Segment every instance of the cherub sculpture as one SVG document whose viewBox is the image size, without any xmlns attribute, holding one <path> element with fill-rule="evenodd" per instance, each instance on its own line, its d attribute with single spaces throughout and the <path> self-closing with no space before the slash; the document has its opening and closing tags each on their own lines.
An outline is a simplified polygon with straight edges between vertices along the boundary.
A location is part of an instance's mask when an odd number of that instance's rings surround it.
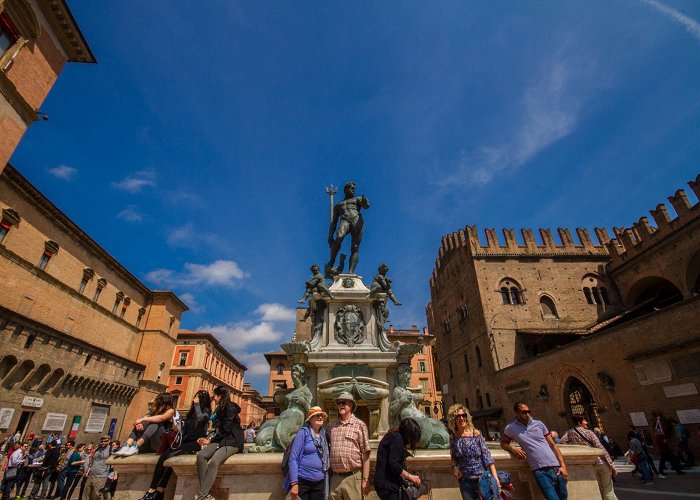
<svg viewBox="0 0 700 500">
<path fill-rule="evenodd" d="M 314 263 L 310 268 L 313 277 L 305 282 L 306 290 L 302 298 L 298 300 L 298 303 L 305 303 L 306 301 L 313 293 L 315 291 L 332 299 L 333 296 L 328 287 L 323 276 L 320 272 L 320 266 Z"/>
<path fill-rule="evenodd" d="M 385 293 L 397 307 L 403 305 L 398 301 L 393 292 L 391 286 L 392 280 L 386 276 L 389 269 L 388 265 L 383 263 L 378 268 L 378 274 L 375 275 L 370 286 L 369 296 L 371 297 L 379 293 Z"/>
</svg>

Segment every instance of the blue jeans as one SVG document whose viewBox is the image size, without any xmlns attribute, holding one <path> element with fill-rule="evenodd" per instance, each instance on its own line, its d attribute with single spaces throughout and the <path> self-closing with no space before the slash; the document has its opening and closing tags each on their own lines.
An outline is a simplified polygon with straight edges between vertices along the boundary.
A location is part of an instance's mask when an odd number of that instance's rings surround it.
<svg viewBox="0 0 700 500">
<path fill-rule="evenodd" d="M 471 479 L 462 477 L 459 481 L 459 486 L 461 495 L 463 500 L 479 500 L 479 479 Z"/>
<path fill-rule="evenodd" d="M 640 472 L 645 482 L 653 482 L 653 473 L 650 464 L 648 460 L 643 460 L 637 464 L 637 468 Z"/>
<path fill-rule="evenodd" d="M 553 467 L 551 468 L 546 468 L 533 471 L 533 474 L 545 500 L 567 500 L 568 495 L 565 478 L 557 474 L 558 467 Z"/>
</svg>

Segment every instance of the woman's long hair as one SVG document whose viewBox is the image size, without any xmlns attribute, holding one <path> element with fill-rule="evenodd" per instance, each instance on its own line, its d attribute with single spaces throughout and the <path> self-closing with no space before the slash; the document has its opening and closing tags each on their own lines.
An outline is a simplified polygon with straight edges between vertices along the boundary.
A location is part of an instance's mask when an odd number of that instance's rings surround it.
<svg viewBox="0 0 700 500">
<path fill-rule="evenodd" d="M 171 393 L 159 393 L 156 397 L 153 402 L 153 409 L 151 413 L 153 415 L 161 415 L 165 413 L 168 409 L 173 409 L 173 399 Z"/>
<path fill-rule="evenodd" d="M 201 390 L 196 393 L 196 397 L 198 397 L 200 410 L 208 415 L 212 414 L 211 413 L 211 400 L 210 396 L 208 392 L 204 390 Z M 195 405 L 194 401 L 187 415 L 187 419 L 190 420 L 195 421 L 196 419 Z"/>
<path fill-rule="evenodd" d="M 447 421 L 448 419 L 447 426 L 448 430 L 453 437 L 457 437 L 457 429 L 455 419 L 456 414 L 461 410 L 467 415 L 466 422 L 466 431 L 472 432 L 474 428 L 472 417 L 468 409 L 463 405 L 458 403 L 450 406 L 448 410 Z"/>
<path fill-rule="evenodd" d="M 215 411 L 216 411 L 217 415 L 221 415 L 222 411 L 227 403 L 231 401 L 230 396 L 231 391 L 229 387 L 221 385 L 216 387 L 213 391 L 213 394 L 219 396 L 220 400 L 219 404 Z"/>
<path fill-rule="evenodd" d="M 414 452 L 417 445 L 421 438 L 421 432 L 419 424 L 414 419 L 409 417 L 401 420 L 400 422 L 398 431 L 403 440 L 404 448 L 408 449 L 412 452 Z"/>
</svg>

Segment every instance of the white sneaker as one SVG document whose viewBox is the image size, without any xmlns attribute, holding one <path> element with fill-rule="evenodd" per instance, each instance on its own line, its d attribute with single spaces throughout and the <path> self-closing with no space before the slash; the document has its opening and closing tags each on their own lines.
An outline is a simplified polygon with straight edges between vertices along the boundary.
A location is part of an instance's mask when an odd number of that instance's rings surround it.
<svg viewBox="0 0 700 500">
<path fill-rule="evenodd" d="M 126 444 L 124 444 L 119 450 L 113 453 L 114 456 L 125 456 L 125 454 L 130 447 Z"/>
<path fill-rule="evenodd" d="M 664 480 L 667 476 L 663 474 L 658 474 L 659 479 L 660 478 L 664 478 Z"/>
<path fill-rule="evenodd" d="M 643 483 L 643 486 L 650 486 L 654 484 L 654 483 L 652 480 L 651 482 L 647 482 Z"/>
<path fill-rule="evenodd" d="M 138 454 L 138 446 L 135 444 L 130 447 L 129 447 L 120 455 L 123 456 L 131 456 L 137 454 Z"/>
</svg>

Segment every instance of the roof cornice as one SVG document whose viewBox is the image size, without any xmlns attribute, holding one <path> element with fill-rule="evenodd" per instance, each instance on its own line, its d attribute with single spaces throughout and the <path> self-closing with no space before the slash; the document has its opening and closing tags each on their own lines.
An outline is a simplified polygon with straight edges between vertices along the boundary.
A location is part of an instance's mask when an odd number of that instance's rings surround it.
<svg viewBox="0 0 700 500">
<path fill-rule="evenodd" d="M 68 6 L 65 0 L 37 0 L 37 2 L 62 46 L 68 56 L 68 60 L 72 62 L 89 63 L 95 63 L 97 62 L 90 48 Z"/>
</svg>

